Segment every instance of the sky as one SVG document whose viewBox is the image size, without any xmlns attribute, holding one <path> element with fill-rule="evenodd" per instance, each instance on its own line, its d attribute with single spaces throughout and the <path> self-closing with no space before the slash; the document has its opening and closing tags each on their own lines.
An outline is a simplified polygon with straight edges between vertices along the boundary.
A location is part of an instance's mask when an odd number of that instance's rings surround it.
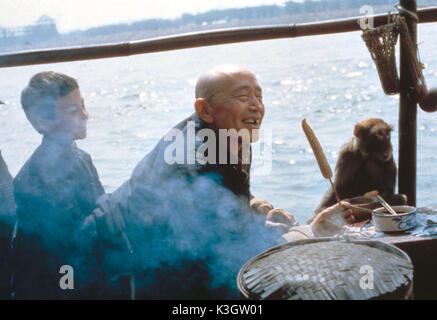
<svg viewBox="0 0 437 320">
<path fill-rule="evenodd" d="M 59 32 L 63 33 L 79 29 L 83 30 L 91 27 L 123 22 L 131 22 L 151 18 L 176 18 L 180 16 L 184 13 L 199 13 L 214 9 L 235 8 L 260 5 L 283 4 L 288 0 L 212 0 L 142 0 L 0 0 L 0 27 L 13 27 L 29 25 L 35 22 L 41 15 L 46 14 L 55 19 Z"/>
</svg>

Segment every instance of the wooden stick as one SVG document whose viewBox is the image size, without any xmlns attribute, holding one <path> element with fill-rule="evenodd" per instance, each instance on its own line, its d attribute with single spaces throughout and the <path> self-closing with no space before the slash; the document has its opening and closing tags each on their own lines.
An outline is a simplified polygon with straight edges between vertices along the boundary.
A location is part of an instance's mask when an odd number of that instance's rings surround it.
<svg viewBox="0 0 437 320">
<path fill-rule="evenodd" d="M 396 211 L 378 194 L 376 197 L 381 205 L 391 214 L 393 215 L 397 215 Z"/>
<path fill-rule="evenodd" d="M 329 181 L 334 192 L 337 202 L 340 202 L 341 200 L 333 183 L 331 178 L 329 178 Z"/>
<path fill-rule="evenodd" d="M 374 210 L 363 207 L 361 207 L 353 205 L 350 205 L 350 207 L 360 210 L 366 211 L 366 212 L 370 213 L 374 212 L 372 211 Z"/>
</svg>

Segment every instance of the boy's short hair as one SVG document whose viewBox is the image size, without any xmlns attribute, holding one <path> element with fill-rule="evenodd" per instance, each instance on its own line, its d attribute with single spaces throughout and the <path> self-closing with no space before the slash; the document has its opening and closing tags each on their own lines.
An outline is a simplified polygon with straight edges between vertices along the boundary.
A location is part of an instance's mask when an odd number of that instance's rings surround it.
<svg viewBox="0 0 437 320">
<path fill-rule="evenodd" d="M 53 120 L 54 118 L 56 104 L 59 99 L 67 95 L 74 90 L 79 88 L 77 81 L 73 78 L 64 74 L 48 71 L 50 72 L 42 72 L 35 75 L 31 78 L 27 87 L 21 92 L 21 103 L 27 118 L 38 132 L 43 134 L 44 133 L 38 125 L 37 119 L 46 120 Z"/>
</svg>

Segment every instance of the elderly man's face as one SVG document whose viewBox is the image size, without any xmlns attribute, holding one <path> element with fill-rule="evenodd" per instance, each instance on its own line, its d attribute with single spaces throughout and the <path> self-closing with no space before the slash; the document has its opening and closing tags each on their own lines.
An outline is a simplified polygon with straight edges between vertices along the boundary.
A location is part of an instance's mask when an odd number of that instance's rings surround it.
<svg viewBox="0 0 437 320">
<path fill-rule="evenodd" d="M 247 129 L 250 133 L 251 142 L 253 142 L 252 133 L 252 129 L 259 129 L 264 116 L 265 111 L 262 99 L 262 91 L 254 74 L 247 71 L 242 71 L 225 76 L 222 88 L 210 100 L 215 127 L 218 129 L 235 129 L 238 131 L 242 129 Z"/>
</svg>

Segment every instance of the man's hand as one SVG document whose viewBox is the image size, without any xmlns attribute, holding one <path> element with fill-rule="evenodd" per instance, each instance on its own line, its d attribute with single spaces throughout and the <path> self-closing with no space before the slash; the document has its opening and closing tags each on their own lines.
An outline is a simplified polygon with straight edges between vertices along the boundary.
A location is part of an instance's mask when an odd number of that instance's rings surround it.
<svg viewBox="0 0 437 320">
<path fill-rule="evenodd" d="M 281 208 L 277 208 L 269 211 L 266 216 L 266 220 L 265 225 L 268 227 L 274 228 L 278 228 L 285 233 L 288 232 L 291 227 L 296 223 L 295 219 L 292 214 L 289 213 L 285 210 Z"/>
<path fill-rule="evenodd" d="M 275 208 L 267 201 L 263 199 L 257 198 L 253 198 L 250 202 L 250 207 L 257 212 L 261 214 L 266 216 L 265 226 L 272 228 L 277 228 L 281 229 L 284 233 L 288 231 L 296 222 L 292 214 L 289 213 L 285 210 L 281 208 Z"/>
<path fill-rule="evenodd" d="M 311 224 L 312 231 L 316 237 L 323 236 L 332 236 L 338 233 L 342 230 L 343 226 L 347 224 L 351 224 L 355 221 L 353 213 L 354 213 L 354 209 L 350 205 L 348 202 L 342 201 L 341 202 L 327 208 L 318 214 Z"/>
<path fill-rule="evenodd" d="M 371 190 L 373 191 L 366 192 L 364 195 L 364 196 L 375 197 L 379 194 L 379 191 L 377 190 Z"/>
<path fill-rule="evenodd" d="M 252 198 L 250 201 L 250 207 L 255 211 L 261 214 L 265 215 L 271 210 L 274 208 L 269 202 L 263 199 L 257 198 Z"/>
</svg>

